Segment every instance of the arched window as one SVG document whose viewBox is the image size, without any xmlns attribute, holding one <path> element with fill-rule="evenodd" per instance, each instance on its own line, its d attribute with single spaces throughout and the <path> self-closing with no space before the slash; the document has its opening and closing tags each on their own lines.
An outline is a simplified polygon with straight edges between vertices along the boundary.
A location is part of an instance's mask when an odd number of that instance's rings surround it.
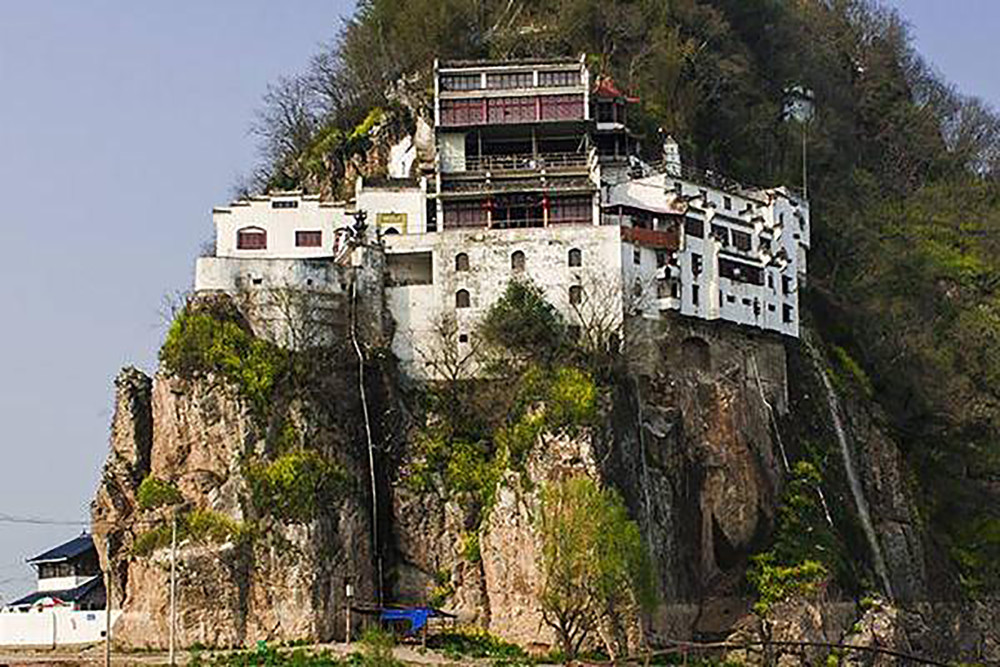
<svg viewBox="0 0 1000 667">
<path fill-rule="evenodd" d="M 237 249 L 246 250 L 259 250 L 266 249 L 267 245 L 267 235 L 266 230 L 258 227 L 246 227 L 237 231 Z"/>
<path fill-rule="evenodd" d="M 456 292 L 456 308 L 469 308 L 471 304 L 470 294 L 466 289 L 462 289 Z"/>
<path fill-rule="evenodd" d="M 455 256 L 455 270 L 460 272 L 469 271 L 470 264 L 469 263 L 469 256 L 465 253 L 460 253 Z"/>
<path fill-rule="evenodd" d="M 578 285 L 574 285 L 569 288 L 569 301 L 571 305 L 577 305 L 582 303 L 583 295 L 582 287 Z"/>
<path fill-rule="evenodd" d="M 517 250 L 511 256 L 511 268 L 515 271 L 522 271 L 525 269 L 526 261 L 525 255 L 523 251 Z"/>
<path fill-rule="evenodd" d="M 578 267 L 582 266 L 582 253 L 580 249 L 574 248 L 569 250 L 568 257 L 568 265 L 571 267 Z"/>
</svg>

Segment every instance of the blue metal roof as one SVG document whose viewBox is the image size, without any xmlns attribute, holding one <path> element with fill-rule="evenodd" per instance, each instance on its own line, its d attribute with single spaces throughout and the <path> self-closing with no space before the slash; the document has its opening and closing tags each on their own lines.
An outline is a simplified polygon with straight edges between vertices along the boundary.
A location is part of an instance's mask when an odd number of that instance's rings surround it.
<svg viewBox="0 0 1000 667">
<path fill-rule="evenodd" d="M 73 589 L 58 591 L 37 591 L 6 605 L 9 607 L 31 605 L 40 600 L 46 598 L 52 598 L 60 600 L 64 602 L 75 602 L 81 599 L 98 587 L 103 588 L 103 581 L 101 576 L 95 576 L 93 579 Z"/>
<path fill-rule="evenodd" d="M 58 562 L 68 560 L 94 549 L 93 538 L 88 534 L 82 534 L 74 539 L 47 551 L 27 561 L 29 564 L 45 562 Z"/>
</svg>

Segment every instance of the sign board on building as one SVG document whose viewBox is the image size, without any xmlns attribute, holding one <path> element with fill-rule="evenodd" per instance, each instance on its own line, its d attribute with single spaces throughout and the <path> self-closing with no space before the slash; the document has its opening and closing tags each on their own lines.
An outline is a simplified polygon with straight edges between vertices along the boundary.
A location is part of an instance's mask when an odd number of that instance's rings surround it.
<svg viewBox="0 0 1000 667">
<path fill-rule="evenodd" d="M 378 228 L 382 233 L 386 233 L 389 229 L 393 229 L 398 233 L 403 234 L 407 233 L 407 213 L 378 213 L 376 217 L 376 221 Z"/>
</svg>

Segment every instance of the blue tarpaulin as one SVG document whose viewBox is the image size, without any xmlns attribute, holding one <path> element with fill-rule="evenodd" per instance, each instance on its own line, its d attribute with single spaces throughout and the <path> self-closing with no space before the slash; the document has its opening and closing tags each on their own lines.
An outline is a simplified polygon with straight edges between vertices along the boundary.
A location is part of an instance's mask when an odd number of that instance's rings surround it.
<svg viewBox="0 0 1000 667">
<path fill-rule="evenodd" d="M 380 622 L 408 621 L 411 625 L 406 633 L 408 635 L 415 635 L 427 625 L 428 619 L 435 617 L 452 617 L 452 615 L 429 607 L 414 607 L 410 608 L 384 608 L 380 610 Z"/>
</svg>

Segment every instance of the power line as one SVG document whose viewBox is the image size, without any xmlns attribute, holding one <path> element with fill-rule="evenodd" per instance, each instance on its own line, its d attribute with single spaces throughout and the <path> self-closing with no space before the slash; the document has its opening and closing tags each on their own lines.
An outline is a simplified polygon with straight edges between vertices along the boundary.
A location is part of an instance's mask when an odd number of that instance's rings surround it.
<svg viewBox="0 0 1000 667">
<path fill-rule="evenodd" d="M 112 528 L 139 524 L 154 525 L 166 523 L 166 518 L 146 519 L 133 518 L 126 521 L 82 520 L 68 520 L 48 518 L 14 516 L 0 512 L 0 523 L 5 523 L 21 525 L 55 526 L 92 527 Z"/>
<path fill-rule="evenodd" d="M 74 526 L 81 526 L 90 525 L 91 522 L 82 520 L 70 521 L 54 519 L 47 519 L 32 517 L 20 517 L 11 515 L 4 513 L 0 513 L 0 523 L 7 523 L 31 525 L 51 525 Z"/>
</svg>

